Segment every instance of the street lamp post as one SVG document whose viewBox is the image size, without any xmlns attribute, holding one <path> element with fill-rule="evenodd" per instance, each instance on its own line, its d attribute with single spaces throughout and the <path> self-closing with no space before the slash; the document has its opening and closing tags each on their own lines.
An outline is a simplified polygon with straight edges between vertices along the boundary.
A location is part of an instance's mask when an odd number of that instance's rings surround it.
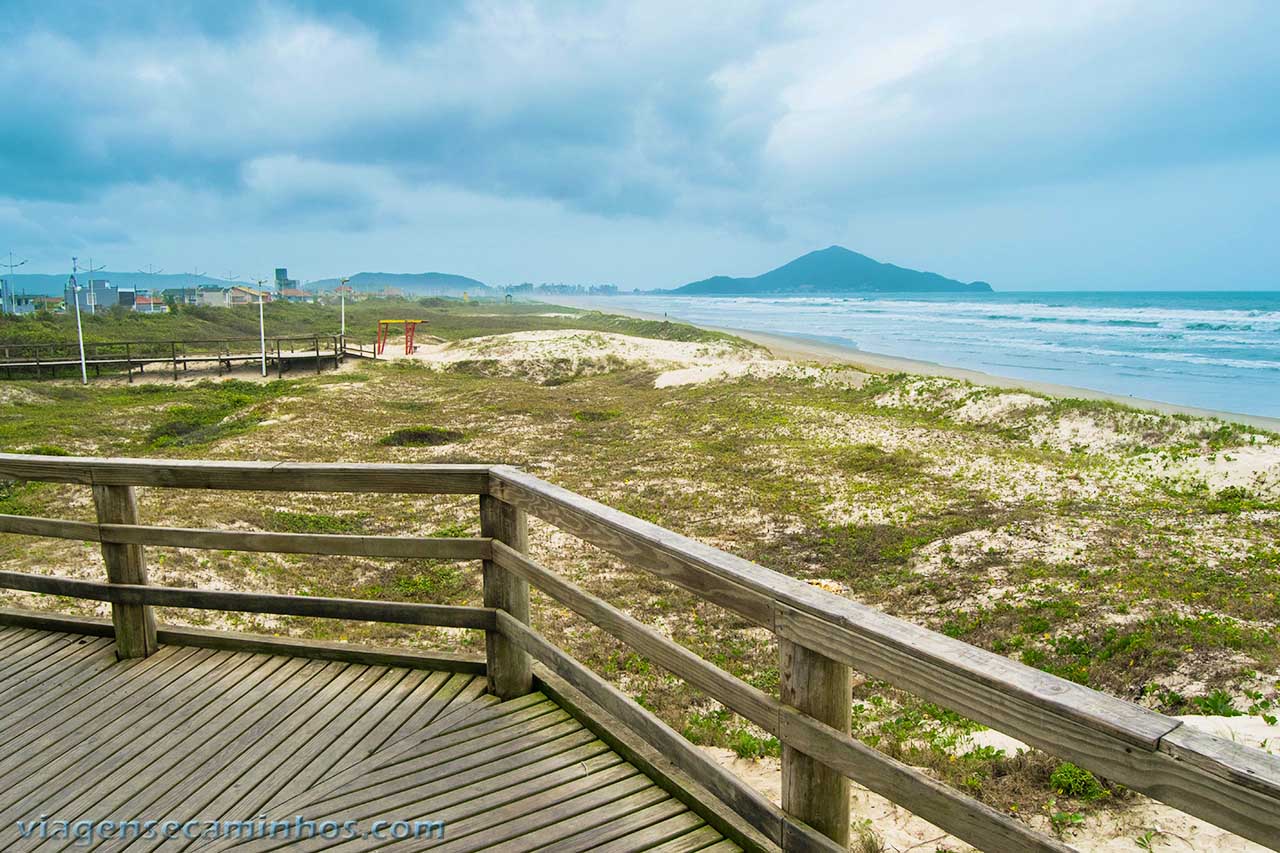
<svg viewBox="0 0 1280 853">
<path fill-rule="evenodd" d="M 82 384 L 87 385 L 87 369 L 82 327 L 79 294 L 80 290 L 76 278 L 77 258 L 73 256 L 73 273 L 69 281 L 75 306 L 80 363 L 82 374 Z"/>
<path fill-rule="evenodd" d="M 263 297 L 264 293 L 263 288 L 266 280 L 258 280 L 259 291 L 258 294 L 258 299 L 260 330 L 261 364 L 261 376 L 267 377 L 267 370 L 265 340 L 265 331 L 263 305 Z"/>
<path fill-rule="evenodd" d="M 345 295 L 347 283 L 350 279 L 344 276 L 340 281 L 340 336 L 344 341 L 345 337 Z"/>
</svg>

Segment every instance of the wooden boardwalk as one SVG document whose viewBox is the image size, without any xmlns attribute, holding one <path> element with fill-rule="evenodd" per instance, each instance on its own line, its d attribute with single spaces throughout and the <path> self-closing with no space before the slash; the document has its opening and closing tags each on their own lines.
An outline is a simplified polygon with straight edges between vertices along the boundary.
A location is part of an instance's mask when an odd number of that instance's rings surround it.
<svg viewBox="0 0 1280 853">
<path fill-rule="evenodd" d="M 114 642 L 106 637 L 22 628 L 2 628 L 0 643 L 0 850 L 313 850 L 601 850 L 724 851 L 740 849 L 584 727 L 574 716 L 540 691 L 504 702 L 487 693 L 483 675 L 164 644 L 148 658 L 117 661 Z M 21 838 L 18 821 L 38 821 L 46 815 L 49 836 L 55 821 L 201 821 L 224 821 L 239 822 L 314 821 L 316 830 L 297 825 L 287 835 L 251 840 L 97 838 L 88 846 L 67 838 Z M 353 822 L 361 837 L 320 838 L 326 820 Z M 406 841 L 392 837 L 412 831 L 434 833 Z M 442 834 L 425 823 L 444 821 Z"/>
</svg>

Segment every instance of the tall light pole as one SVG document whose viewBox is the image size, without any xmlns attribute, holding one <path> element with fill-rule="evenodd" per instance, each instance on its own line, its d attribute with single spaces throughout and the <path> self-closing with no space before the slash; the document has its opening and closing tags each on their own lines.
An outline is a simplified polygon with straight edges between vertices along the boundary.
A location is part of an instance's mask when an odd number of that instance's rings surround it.
<svg viewBox="0 0 1280 853">
<path fill-rule="evenodd" d="M 345 294 L 347 285 L 349 278 L 343 276 L 340 280 L 340 337 L 345 339 Z"/>
<path fill-rule="evenodd" d="M 11 280 L 15 269 L 27 264 L 27 258 L 15 263 L 13 260 L 13 253 L 11 250 L 8 254 L 9 261 L 6 263 L 0 262 L 0 266 L 6 267 L 8 271 L 8 278 Z M 0 301 L 0 314 L 7 313 L 16 313 L 16 307 L 12 304 L 6 304 Z M 9 281 L 10 297 L 10 303 L 12 303 L 12 281 Z"/>
<path fill-rule="evenodd" d="M 267 377 L 266 349 L 265 344 L 265 331 L 263 305 L 265 279 L 261 279 L 256 281 L 259 287 L 258 299 L 260 330 L 261 364 L 261 376 Z"/>
<path fill-rule="evenodd" d="M 80 311 L 79 288 L 76 278 L 77 258 L 73 256 L 73 273 L 69 280 L 75 306 L 80 362 L 82 373 L 82 384 L 87 385 L 87 369 Z"/>
</svg>

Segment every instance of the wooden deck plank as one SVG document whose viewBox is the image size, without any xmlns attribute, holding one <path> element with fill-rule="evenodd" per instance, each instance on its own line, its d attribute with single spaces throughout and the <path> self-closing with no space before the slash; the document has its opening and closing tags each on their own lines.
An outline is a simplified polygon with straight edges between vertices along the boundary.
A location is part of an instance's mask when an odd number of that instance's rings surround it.
<svg viewBox="0 0 1280 853">
<path fill-rule="evenodd" d="M 258 817 L 357 820 L 366 831 L 374 820 L 444 820 L 448 835 L 427 842 L 389 837 L 229 840 L 98 839 L 89 849 L 110 853 L 163 851 L 359 849 L 468 851 L 491 847 L 506 851 L 544 849 L 588 850 L 628 839 L 653 836 L 652 827 L 666 827 L 659 842 L 669 841 L 677 818 L 688 836 L 706 824 L 550 697 L 537 692 L 505 702 L 487 694 L 483 676 L 272 653 L 164 645 L 149 658 L 116 662 L 110 638 L 13 626 L 0 629 L 0 660 L 12 677 L 0 680 L 5 762 L 0 769 L 0 849 L 55 851 L 82 849 L 72 838 L 17 843 L 15 820 L 46 814 L 58 820 L 250 821 Z M 723 840 L 713 831 L 705 843 Z"/>
<path fill-rule="evenodd" d="M 617 832 L 629 817 L 648 808 L 665 802 L 670 811 L 673 800 L 661 789 L 653 785 L 610 803 L 605 807 L 593 808 L 563 820 L 559 820 L 538 830 L 526 833 L 487 849 L 492 853 L 530 853 L 552 843 L 557 851 L 564 849 L 563 840 L 583 833 L 600 832 Z"/>
<path fill-rule="evenodd" d="M 30 670 L 50 655 L 54 654 L 67 645 L 77 641 L 75 635 L 64 633 L 55 633 L 51 634 L 42 634 L 28 640 L 0 661 L 0 682 Z"/>
<path fill-rule="evenodd" d="M 18 643 L 35 632 L 31 629 L 22 628 L 14 626 L 12 627 L 4 627 L 0 634 L 0 655 L 7 655 L 5 650 Z"/>
<path fill-rule="evenodd" d="M 121 765 L 112 775 L 129 779 L 128 785 L 114 785 L 106 778 L 67 805 L 56 807 L 57 813 L 71 819 L 90 817 L 90 810 L 97 814 L 146 814 L 161 817 L 154 807 L 155 800 L 194 773 L 206 776 L 221 772 L 226 762 L 217 756 L 223 744 L 271 710 L 297 687 L 291 678 L 304 668 L 305 661 L 274 658 L 253 660 L 220 678 L 211 695 L 207 692 L 189 701 L 179 712 L 179 720 L 168 732 L 152 731 L 146 749 Z"/>
<path fill-rule="evenodd" d="M 239 773 L 209 780 L 202 788 L 202 796 L 213 795 L 203 807 L 202 813 L 213 818 L 237 818 L 254 814 L 277 793 L 275 770 L 292 753 L 303 746 L 309 736 L 308 723 L 340 696 L 367 669 L 362 665 L 333 662 L 324 671 L 324 679 L 304 701 L 290 712 L 282 723 L 245 755 L 246 769 Z"/>
<path fill-rule="evenodd" d="M 587 731 L 563 725 L 541 731 L 541 737 L 528 740 L 519 748 L 509 750 L 499 759 L 480 762 L 450 762 L 445 766 L 415 773 L 402 784 L 386 787 L 384 796 L 371 800 L 364 789 L 353 785 L 346 796 L 318 803 L 317 808 L 371 818 L 400 809 L 408 809 L 426 815 L 429 807 L 451 805 L 486 794 L 509 789 L 516 784 L 534 779 L 549 779 L 564 770 L 572 779 L 593 769 L 601 769 L 621 763 L 621 759 L 605 750 Z"/>
<path fill-rule="evenodd" d="M 288 679 L 282 700 L 248 725 L 229 730 L 213 744 L 217 754 L 206 763 L 190 760 L 186 761 L 191 771 L 178 780 L 169 783 L 161 796 L 146 807 L 145 813 L 155 815 L 158 820 L 187 820 L 225 816 L 216 805 L 217 798 L 237 782 L 249 786 L 255 778 L 254 771 L 264 775 L 268 767 L 263 762 L 274 746 L 300 724 L 306 712 L 300 713 L 347 665 L 336 662 L 312 661 Z M 135 851 L 152 850 L 162 845 L 160 840 L 134 842 L 128 849 Z M 104 844 L 102 851 L 122 850 L 127 844 Z M 215 765 L 217 772 L 201 772 L 204 768 Z"/>
<path fill-rule="evenodd" d="M 235 817 L 244 817 L 258 814 L 267 803 L 275 800 L 281 791 L 314 755 L 322 751 L 341 730 L 343 713 L 385 672 L 381 667 L 362 667 L 355 675 L 354 679 L 344 684 L 341 690 L 331 692 L 328 701 L 322 705 L 292 734 L 290 750 L 281 753 L 279 762 L 239 801 L 229 807 L 225 814 Z"/>
<path fill-rule="evenodd" d="M 395 819 L 434 819 L 437 814 L 460 814 L 457 810 L 471 804 L 472 810 L 485 808 L 504 792 L 523 786 L 522 791 L 540 790 L 622 764 L 621 758 L 609 752 L 608 747 L 598 740 L 590 740 L 571 749 L 524 764 L 518 763 L 542 755 L 530 750 L 514 754 L 512 764 L 486 764 L 477 769 L 492 775 L 472 781 L 475 771 L 443 777 L 436 781 L 342 813 L 351 816 L 364 815 L 369 823 L 378 815 L 396 815 Z M 317 839 L 303 844 L 289 843 L 289 849 L 301 853 L 333 846 L 338 842 Z M 237 851 L 278 849 L 281 845 L 264 842 L 255 847 L 234 847 Z"/>
<path fill-rule="evenodd" d="M 598 849 L 602 845 L 628 837 L 665 820 L 682 814 L 696 826 L 702 823 L 701 818 L 689 811 L 686 806 L 673 798 L 667 798 L 620 818 L 605 814 L 605 823 L 588 826 L 576 834 L 568 834 L 571 829 L 568 825 L 561 825 L 561 831 L 536 850 L 553 850 L 557 853 L 589 853 Z"/>
<path fill-rule="evenodd" d="M 356 747 L 359 743 L 398 703 L 399 697 L 394 695 L 394 688 L 407 674 L 406 670 L 386 669 L 378 680 L 355 701 L 348 708 L 336 730 L 336 735 L 326 746 L 311 757 L 303 768 L 293 776 L 279 794 L 280 798 L 288 798 L 304 792 L 330 772 L 343 757 Z M 386 701 L 390 695 L 392 701 Z"/>
<path fill-rule="evenodd" d="M 178 666 L 182 660 L 195 653 L 195 649 L 162 649 L 157 654 L 142 660 L 135 659 L 120 663 L 81 684 L 51 685 L 50 689 L 41 693 L 29 704 L 22 706 L 6 716 L 6 725 L 0 732 L 0 749 L 7 750 L 20 739 L 28 741 L 81 715 L 94 713 L 91 709 L 102 707 L 105 696 L 121 685 L 131 683 L 135 691 L 144 691 L 151 682 L 163 678 L 166 672 Z M 3 790 L 3 780 L 0 776 L 0 790 Z"/>
<path fill-rule="evenodd" d="M 653 823 L 634 833 L 591 848 L 594 853 L 630 853 L 634 851 L 657 849 L 663 845 L 676 841 L 692 832 L 701 830 L 705 825 L 703 821 L 691 812 L 685 812 Z"/>
<path fill-rule="evenodd" d="M 335 772 L 352 763 L 352 756 L 359 754 L 372 754 L 384 746 L 388 740 L 394 736 L 399 727 L 415 708 L 416 703 L 413 698 L 427 681 L 431 678 L 432 673 L 422 670 L 411 670 L 404 674 L 403 679 L 395 685 L 390 694 L 384 701 L 387 705 L 386 713 L 382 717 L 369 731 L 365 732 L 359 743 L 341 757 L 330 772 Z M 429 697 L 431 691 L 428 687 L 425 695 Z"/>
<path fill-rule="evenodd" d="M 32 739 L 25 739 L 20 748 L 12 751 L 6 765 L 7 771 L 0 779 L 0 789 L 3 793 L 0 819 L 7 815 L 15 800 L 48 783 L 51 777 L 73 763 L 93 754 L 98 743 L 109 743 L 112 737 L 134 739 L 139 737 L 132 724 L 140 716 L 150 720 L 159 717 L 164 707 L 185 690 L 198 687 L 205 674 L 213 668 L 212 656 L 206 656 L 189 668 L 173 667 L 178 674 L 171 679 L 155 678 L 142 689 L 137 689 L 125 679 L 92 706 L 94 713 L 73 715 L 70 719 Z"/>
<path fill-rule="evenodd" d="M 519 785 L 494 796 L 492 803 L 483 798 L 468 803 L 456 813 L 446 810 L 430 816 L 455 826 L 467 816 L 483 813 L 483 820 L 462 824 L 465 829 L 451 833 L 445 842 L 431 845 L 432 853 L 451 853 L 483 849 L 592 809 L 604 807 L 640 790 L 653 787 L 653 782 L 626 763 L 555 786 L 531 796 Z M 421 850 L 421 844 L 412 840 L 387 846 L 388 851 Z M 528 787 L 539 787 L 542 780 L 533 780 Z"/>
<path fill-rule="evenodd" d="M 406 761 L 384 770 L 373 772 L 335 790 L 324 790 L 306 801 L 306 805 L 334 812 L 352 810 L 368 802 L 382 802 L 404 791 L 456 776 L 466 772 L 577 733 L 580 727 L 565 717 L 548 714 L 526 724 L 525 731 L 517 735 L 514 727 L 503 733 L 503 737 L 495 741 L 484 738 L 479 738 L 442 750 L 433 763 Z M 298 804 L 288 803 L 292 810 Z M 590 740 L 584 737 L 578 743 Z"/>
<path fill-rule="evenodd" d="M 18 767 L 26 776 L 6 792 L 6 806 L 0 812 L 0 820 L 26 816 L 13 810 L 12 796 L 19 793 L 27 810 L 37 806 L 51 815 L 85 784 L 104 777 L 113 777 L 114 771 L 141 751 L 149 751 L 157 741 L 182 719 L 185 704 L 217 693 L 223 683 L 231 681 L 242 667 L 251 670 L 262 664 L 243 654 L 220 675 L 218 669 L 219 661 L 211 657 L 201 661 L 175 679 L 163 685 L 158 692 L 117 716 L 104 726 L 96 719 L 88 719 L 59 739 L 47 739 L 36 749 L 18 752 L 26 760 Z"/>
<path fill-rule="evenodd" d="M 368 754 L 361 760 L 336 769 L 325 779 L 325 785 L 332 789 L 345 781 L 396 763 L 399 755 L 406 761 L 425 752 L 439 754 L 442 749 L 500 727 L 514 725 L 522 720 L 555 710 L 552 703 L 540 693 L 531 693 L 523 697 L 505 703 L 487 694 L 475 699 L 475 712 L 438 717 L 423 729 L 409 733 L 387 744 L 377 752 Z M 481 724 L 489 727 L 467 735 L 455 734 Z M 447 734 L 453 734 L 452 738 L 444 739 Z"/>
<path fill-rule="evenodd" d="M 33 696 L 54 685 L 78 683 L 88 677 L 112 666 L 116 661 L 113 642 L 105 638 L 85 638 L 84 642 L 69 647 L 43 668 L 0 682 L 0 717 L 5 717 L 10 708 L 27 704 Z"/>
<path fill-rule="evenodd" d="M 743 848 L 728 839 L 725 839 L 703 848 L 697 853 L 741 853 Z"/>
<path fill-rule="evenodd" d="M 700 828 L 679 836 L 665 843 L 643 848 L 630 848 L 634 849 L 644 849 L 653 853 L 690 853 L 702 850 L 720 840 L 720 836 L 711 827 L 704 827 Z"/>
</svg>

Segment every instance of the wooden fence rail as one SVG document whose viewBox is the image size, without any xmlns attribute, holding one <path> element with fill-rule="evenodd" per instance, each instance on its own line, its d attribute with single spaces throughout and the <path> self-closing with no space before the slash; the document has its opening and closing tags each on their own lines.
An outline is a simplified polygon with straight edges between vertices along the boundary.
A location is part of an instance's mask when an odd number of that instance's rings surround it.
<svg viewBox="0 0 1280 853">
<path fill-rule="evenodd" d="M 264 342 L 257 337 L 183 340 L 86 341 L 84 345 L 85 368 L 100 376 L 103 368 L 125 371 L 129 381 L 133 381 L 134 372 L 144 373 L 147 367 L 169 368 L 174 379 L 193 365 L 216 365 L 220 374 L 237 364 L 255 364 L 264 358 Z M 80 374 L 80 345 L 74 341 L 53 343 L 0 343 L 0 369 L 6 379 L 20 376 L 55 377 L 59 368 L 66 374 Z M 291 336 L 272 336 L 265 340 L 265 359 L 274 365 L 277 376 L 283 376 L 286 367 L 298 363 L 313 363 L 317 373 L 328 362 L 338 365 L 350 350 L 343 336 L 331 334 L 306 334 Z"/>
<path fill-rule="evenodd" d="M 486 631 L 487 669 L 492 692 L 507 698 L 533 689 L 530 661 L 535 659 L 634 731 L 783 850 L 835 850 L 848 842 L 848 796 L 842 780 L 853 779 L 983 850 L 1063 851 L 1070 848 L 853 739 L 849 732 L 849 667 L 858 669 L 1262 844 L 1280 848 L 1280 758 L 1187 727 L 1178 721 L 846 600 L 590 500 L 508 466 L 254 463 L 44 457 L 0 454 L 0 477 L 92 485 L 100 515 L 96 523 L 0 514 L 0 532 L 100 542 L 107 556 L 110 583 L 0 572 L 0 587 L 112 602 L 121 654 L 144 654 L 155 644 L 153 606 L 187 607 L 468 628 Z M 483 608 L 181 589 L 147 584 L 143 545 L 377 557 L 481 560 L 485 587 Z M 482 537 L 442 539 L 155 527 L 137 523 L 132 486 L 261 490 L 478 494 Z M 784 745 L 782 809 L 754 793 L 634 702 L 550 642 L 528 624 L 530 585 L 775 736 Z M 770 629 L 779 639 L 782 695 L 772 696 L 725 672 L 531 558 L 526 552 L 525 515 L 535 516 Z"/>
</svg>

